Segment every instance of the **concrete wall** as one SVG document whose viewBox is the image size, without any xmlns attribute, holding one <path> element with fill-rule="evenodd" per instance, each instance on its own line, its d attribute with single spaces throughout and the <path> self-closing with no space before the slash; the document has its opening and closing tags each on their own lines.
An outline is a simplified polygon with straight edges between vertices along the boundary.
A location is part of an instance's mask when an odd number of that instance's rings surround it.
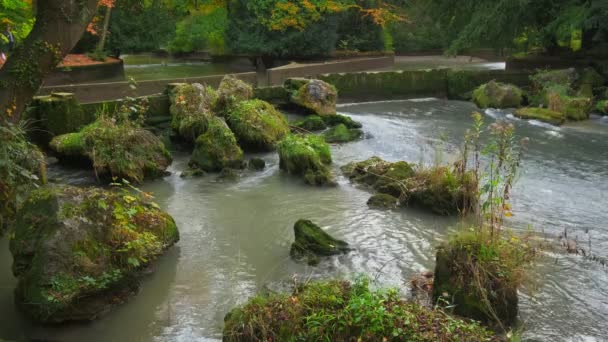
<svg viewBox="0 0 608 342">
<path fill-rule="evenodd" d="M 74 93 L 76 97 L 81 103 L 98 102 L 123 98 L 129 96 L 144 96 L 163 93 L 169 83 L 200 83 L 212 86 L 217 87 L 224 75 L 185 78 L 144 81 L 138 82 L 136 90 L 131 89 L 129 82 L 94 83 L 86 84 L 48 86 L 41 88 L 39 95 L 46 95 L 55 92 L 63 92 Z M 257 74 L 253 72 L 234 74 L 240 79 L 244 81 L 255 85 L 257 82 Z"/>
<path fill-rule="evenodd" d="M 394 56 L 363 58 L 322 63 L 295 65 L 289 65 L 267 70 L 267 84 L 271 86 L 283 84 L 286 79 L 296 77 L 318 77 L 318 75 L 330 73 L 339 73 L 354 72 L 386 68 L 394 65 Z"/>
<path fill-rule="evenodd" d="M 99 80 L 125 80 L 124 68 L 124 64 L 122 60 L 116 60 L 109 63 L 80 66 L 64 67 L 60 67 L 44 79 L 44 86 L 52 86 L 66 84 L 87 83 Z"/>
</svg>

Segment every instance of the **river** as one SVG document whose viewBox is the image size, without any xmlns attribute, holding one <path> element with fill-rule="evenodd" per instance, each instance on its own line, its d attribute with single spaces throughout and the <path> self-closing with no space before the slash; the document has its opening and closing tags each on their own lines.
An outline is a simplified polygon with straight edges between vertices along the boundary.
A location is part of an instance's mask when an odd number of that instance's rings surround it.
<svg viewBox="0 0 608 342">
<path fill-rule="evenodd" d="M 237 183 L 220 183 L 212 175 L 197 179 L 181 179 L 178 174 L 186 167 L 188 156 L 178 154 L 170 169 L 172 176 L 143 185 L 144 190 L 154 192 L 160 205 L 176 218 L 181 234 L 181 241 L 158 262 L 155 273 L 145 278 L 137 296 L 99 321 L 58 327 L 42 327 L 30 324 L 14 309 L 12 293 L 16 281 L 10 274 L 10 256 L 5 237 L 0 243 L 0 340 L 39 339 L 58 341 L 203 341 L 220 339 L 224 316 L 233 306 L 241 304 L 258 291 L 308 279 L 351 278 L 367 273 L 379 287 L 404 287 L 411 275 L 434 266 L 434 248 L 457 223 L 458 219 L 438 217 L 417 210 L 377 211 L 368 209 L 366 203 L 370 193 L 351 184 L 341 175 L 335 188 L 313 188 L 280 172 L 276 153 L 258 154 L 267 161 L 267 170 L 260 172 L 246 171 Z M 528 225 L 553 239 L 567 227 L 571 236 L 587 243 L 589 230 L 593 253 L 608 256 L 608 118 L 594 117 L 589 121 L 559 128 L 543 124 L 516 120 L 508 112 L 488 110 L 485 116 L 486 122 L 505 117 L 516 125 L 518 135 L 531 138 L 522 174 L 514 190 L 514 218 L 508 223 L 516 229 L 526 229 Z M 467 102 L 422 99 L 339 105 L 339 111 L 363 123 L 366 137 L 360 141 L 332 147 L 336 171 L 343 164 L 377 155 L 386 159 L 433 163 L 437 149 L 445 162 L 454 159 L 475 106 Z M 521 315 L 527 341 L 602 341 L 608 333 L 608 269 L 574 255 L 547 253 L 538 265 L 531 269 L 539 283 L 536 291 L 522 290 Z M 295 263 L 289 259 L 289 248 L 293 238 L 293 225 L 298 218 L 312 219 L 333 235 L 350 243 L 356 250 L 348 254 L 329 258 L 316 267 Z M 85 174 L 51 169 L 55 177 L 61 174 L 68 182 L 78 183 L 87 178 Z"/>
</svg>

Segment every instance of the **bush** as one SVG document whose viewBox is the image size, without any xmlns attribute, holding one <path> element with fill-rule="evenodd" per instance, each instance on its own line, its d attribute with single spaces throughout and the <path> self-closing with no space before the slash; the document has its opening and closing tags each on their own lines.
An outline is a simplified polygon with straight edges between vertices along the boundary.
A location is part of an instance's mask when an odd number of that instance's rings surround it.
<svg viewBox="0 0 608 342">
<path fill-rule="evenodd" d="M 272 294 L 266 297 L 260 296 L 252 298 L 243 307 L 235 309 L 226 316 L 224 330 L 224 341 L 365 341 L 484 341 L 492 339 L 492 333 L 475 323 L 454 318 L 441 311 L 426 309 L 415 304 L 402 301 L 397 290 L 371 290 L 367 279 L 361 279 L 352 284 L 345 281 L 334 281 L 310 283 L 296 288 L 292 294 Z"/>
<path fill-rule="evenodd" d="M 226 28 L 228 24 L 227 10 L 224 8 L 217 8 L 208 13 L 195 12 L 178 23 L 176 29 L 175 36 L 169 44 L 169 51 L 173 53 L 186 53 L 198 51 L 207 50 L 216 55 L 223 55 L 226 51 L 226 45 L 224 37 Z"/>
</svg>

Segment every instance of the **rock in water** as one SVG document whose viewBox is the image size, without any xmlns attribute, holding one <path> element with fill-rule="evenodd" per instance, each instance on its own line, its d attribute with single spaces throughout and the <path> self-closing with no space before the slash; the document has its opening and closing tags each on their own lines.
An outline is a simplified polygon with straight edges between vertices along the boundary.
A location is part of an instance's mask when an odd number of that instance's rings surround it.
<svg viewBox="0 0 608 342">
<path fill-rule="evenodd" d="M 383 210 L 394 209 L 398 207 L 399 202 L 398 198 L 388 194 L 379 193 L 374 195 L 368 200 L 367 204 L 370 208 L 375 209 L 379 209 Z"/>
<path fill-rule="evenodd" d="M 217 100 L 213 107 L 215 112 L 220 116 L 224 116 L 232 106 L 242 101 L 246 101 L 252 99 L 254 92 L 252 86 L 245 82 L 237 78 L 233 75 L 225 75 L 218 88 L 218 93 Z"/>
<path fill-rule="evenodd" d="M 324 135 L 326 142 L 331 143 L 341 143 L 350 142 L 359 139 L 363 136 L 363 131 L 359 129 L 355 128 L 349 129 L 345 124 L 340 124 L 326 131 Z"/>
<path fill-rule="evenodd" d="M 526 107 L 524 108 L 520 108 L 515 111 L 514 115 L 519 118 L 523 119 L 532 120 L 537 120 L 549 123 L 555 125 L 562 125 L 565 121 L 565 116 L 561 113 L 553 111 L 548 109 L 535 107 Z"/>
<path fill-rule="evenodd" d="M 297 260 L 303 260 L 311 264 L 317 264 L 320 256 L 328 256 L 345 253 L 350 250 L 348 243 L 334 238 L 321 229 L 321 228 L 310 221 L 301 219 L 294 224 L 295 241 L 291 247 L 290 255 Z"/>
<path fill-rule="evenodd" d="M 227 115 L 227 120 L 228 124 L 236 136 L 242 148 L 246 150 L 253 151 L 259 150 L 266 151 L 273 150 L 276 144 L 288 134 L 290 130 L 286 118 L 269 103 L 261 100 L 251 100 L 241 102 L 232 107 Z"/>
<path fill-rule="evenodd" d="M 520 106 L 523 100 L 522 90 L 513 85 L 490 81 L 490 82 L 481 86 L 473 92 L 473 99 L 477 106 L 481 108 L 515 108 Z"/>
<path fill-rule="evenodd" d="M 209 127 L 206 133 L 199 136 L 196 140 L 195 148 L 190 161 L 191 166 L 198 167 L 203 170 L 209 172 L 220 171 L 225 168 L 241 168 L 243 164 L 243 152 L 237 143 L 236 138 L 233 133 L 222 119 L 214 117 L 210 121 Z"/>
<path fill-rule="evenodd" d="M 248 167 L 252 170 L 260 171 L 265 169 L 266 165 L 266 161 L 260 158 L 251 158 L 248 163 Z"/>
<path fill-rule="evenodd" d="M 14 259 L 13 272 L 17 279 L 16 299 L 26 314 L 37 321 L 53 323 L 72 321 L 93 320 L 104 314 L 113 306 L 121 303 L 138 288 L 139 277 L 144 269 L 179 240 L 179 233 L 172 217 L 158 208 L 150 199 L 127 191 L 110 191 L 98 188 L 63 187 L 44 187 L 33 191 L 19 212 L 10 249 Z"/>
<path fill-rule="evenodd" d="M 198 136 L 206 131 L 210 120 L 213 116 L 212 107 L 216 100 L 217 96 L 215 90 L 197 83 L 192 84 L 174 84 L 170 93 L 170 98 L 171 104 L 170 111 L 172 118 L 171 125 L 172 129 L 180 135 L 185 140 L 189 142 L 194 142 Z"/>
<path fill-rule="evenodd" d="M 314 79 L 308 81 L 295 91 L 292 93 L 291 100 L 292 103 L 309 111 L 320 116 L 336 114 L 337 91 L 334 86 L 320 80 Z"/>
<path fill-rule="evenodd" d="M 291 134 L 284 139 L 278 144 L 278 149 L 280 161 L 280 168 L 290 174 L 303 177 L 308 184 L 313 185 L 334 185 L 334 177 L 329 167 L 332 162 L 331 154 L 329 146 L 321 136 L 311 135 L 295 135 Z"/>
</svg>

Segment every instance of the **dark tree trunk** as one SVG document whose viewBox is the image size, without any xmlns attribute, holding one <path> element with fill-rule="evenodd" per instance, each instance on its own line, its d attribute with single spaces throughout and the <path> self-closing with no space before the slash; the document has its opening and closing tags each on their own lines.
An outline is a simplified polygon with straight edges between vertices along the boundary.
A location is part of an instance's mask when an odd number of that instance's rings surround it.
<svg viewBox="0 0 608 342">
<path fill-rule="evenodd" d="M 98 0 L 37 0 L 35 4 L 37 11 L 35 24 L 32 31 L 24 41 L 9 57 L 5 65 L 0 71 L 0 122 L 3 120 L 18 121 L 25 108 L 39 89 L 43 80 L 71 50 L 79 40 L 96 12 Z"/>
</svg>

